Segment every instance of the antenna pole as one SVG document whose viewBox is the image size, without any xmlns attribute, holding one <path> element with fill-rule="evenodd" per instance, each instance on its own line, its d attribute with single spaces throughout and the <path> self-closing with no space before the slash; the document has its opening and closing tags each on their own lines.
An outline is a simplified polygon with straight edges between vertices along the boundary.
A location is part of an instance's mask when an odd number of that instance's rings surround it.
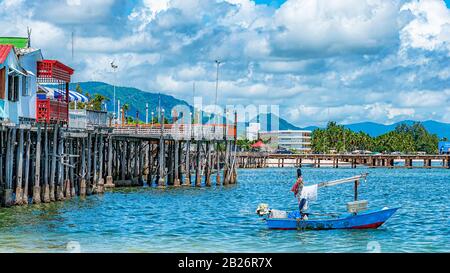
<svg viewBox="0 0 450 273">
<path fill-rule="evenodd" d="M 27 47 L 30 48 L 31 46 L 31 30 L 32 32 L 31 27 L 30 29 L 27 25 L 27 34 L 28 38 Z"/>
</svg>

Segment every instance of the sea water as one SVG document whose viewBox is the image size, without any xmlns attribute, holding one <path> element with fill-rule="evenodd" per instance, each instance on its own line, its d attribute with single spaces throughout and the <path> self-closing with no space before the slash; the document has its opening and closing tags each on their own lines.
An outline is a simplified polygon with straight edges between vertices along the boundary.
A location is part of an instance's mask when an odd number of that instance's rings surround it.
<svg viewBox="0 0 450 273">
<path fill-rule="evenodd" d="M 359 186 L 359 199 L 369 200 L 369 208 L 402 207 L 384 225 L 375 230 L 345 230 L 297 231 L 269 230 L 264 222 L 254 213 L 259 203 L 267 203 L 274 209 L 295 210 L 298 204 L 290 189 L 295 180 L 295 168 L 271 168 L 238 170 L 238 184 L 225 187 L 177 188 L 158 189 L 154 187 L 115 189 L 102 195 L 90 196 L 84 199 L 76 198 L 63 202 L 0 209 L 0 252 L 450 252 L 450 169 L 387 169 L 303 168 L 305 185 L 352 176 L 369 171 L 368 179 Z M 318 200 L 310 205 L 310 212 L 323 213 L 345 212 L 347 202 L 353 200 L 353 183 L 319 189 Z"/>
</svg>

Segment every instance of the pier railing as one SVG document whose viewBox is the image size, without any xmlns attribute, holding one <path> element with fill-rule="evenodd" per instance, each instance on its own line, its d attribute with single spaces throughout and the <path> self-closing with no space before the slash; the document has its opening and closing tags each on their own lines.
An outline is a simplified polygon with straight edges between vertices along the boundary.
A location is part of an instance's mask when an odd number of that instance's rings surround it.
<svg viewBox="0 0 450 273">
<path fill-rule="evenodd" d="M 107 112 L 103 111 L 98 111 L 82 109 L 71 109 L 69 112 L 69 127 L 77 129 L 83 129 L 99 127 L 109 127 L 108 121 Z"/>
<path fill-rule="evenodd" d="M 137 125 L 116 125 L 113 130 L 113 133 L 117 135 L 121 135 L 149 137 L 160 137 L 161 133 L 165 138 L 170 138 L 180 140 L 190 139 L 199 140 L 233 140 L 235 137 L 235 125 L 226 125 L 220 124 L 212 125 L 190 124 L 164 124 L 163 126 L 160 124 L 139 124 Z"/>
<path fill-rule="evenodd" d="M 37 122 L 54 123 L 59 122 L 68 123 L 68 106 L 67 102 L 48 99 L 39 99 L 39 97 L 36 101 Z"/>
</svg>

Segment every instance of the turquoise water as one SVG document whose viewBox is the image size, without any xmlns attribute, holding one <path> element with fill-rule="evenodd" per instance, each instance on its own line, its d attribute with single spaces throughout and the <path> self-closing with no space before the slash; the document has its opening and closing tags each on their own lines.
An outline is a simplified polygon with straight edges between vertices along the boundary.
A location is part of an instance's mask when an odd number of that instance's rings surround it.
<svg viewBox="0 0 450 273">
<path fill-rule="evenodd" d="M 376 230 L 287 231 L 269 230 L 254 212 L 259 203 L 264 202 L 278 209 L 296 209 L 297 203 L 290 190 L 295 174 L 295 168 L 277 169 L 238 170 L 239 184 L 227 187 L 162 189 L 150 188 L 116 189 L 101 196 L 91 196 L 82 201 L 78 198 L 66 202 L 0 209 L 0 252 L 65 252 L 70 251 L 93 252 L 373 252 L 450 252 L 450 212 L 448 203 L 450 199 L 450 170 L 440 169 L 338 169 L 324 168 L 320 169 L 304 168 L 304 175 L 306 184 L 351 176 L 367 170 L 370 174 L 368 181 L 360 187 L 360 199 L 368 199 L 370 208 L 402 206 L 402 208 L 384 225 Z M 353 187 L 349 184 L 320 190 L 317 202 L 309 206 L 312 212 L 332 212 L 345 211 L 347 201 L 352 201 Z"/>
</svg>

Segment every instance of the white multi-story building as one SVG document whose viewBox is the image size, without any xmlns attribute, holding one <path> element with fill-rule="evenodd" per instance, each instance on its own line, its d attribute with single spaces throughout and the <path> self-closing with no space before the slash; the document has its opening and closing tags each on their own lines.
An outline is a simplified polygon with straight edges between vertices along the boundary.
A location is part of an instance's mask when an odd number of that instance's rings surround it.
<svg viewBox="0 0 450 273">
<path fill-rule="evenodd" d="M 278 131 L 271 131 L 259 132 L 259 138 L 265 141 L 268 141 L 270 148 L 275 149 L 282 148 L 303 153 L 311 153 L 311 137 L 312 131 L 306 130 L 280 130 Z"/>
<path fill-rule="evenodd" d="M 257 140 L 258 138 L 258 133 L 261 127 L 260 123 L 249 123 L 249 125 L 246 129 L 246 138 L 251 141 Z"/>
</svg>

